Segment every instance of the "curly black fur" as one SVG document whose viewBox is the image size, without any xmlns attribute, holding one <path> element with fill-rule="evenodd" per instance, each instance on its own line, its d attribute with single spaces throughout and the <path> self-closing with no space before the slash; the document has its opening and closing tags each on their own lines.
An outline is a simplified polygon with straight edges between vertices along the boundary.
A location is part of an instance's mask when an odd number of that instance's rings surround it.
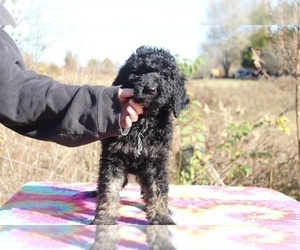
<svg viewBox="0 0 300 250">
<path fill-rule="evenodd" d="M 142 46 L 135 51 L 129 58 L 120 70 L 118 75 L 112 85 L 120 85 L 124 88 L 133 88 L 135 93 L 133 99 L 144 106 L 144 114 L 140 116 L 138 121 L 134 123 L 127 136 L 122 136 L 114 138 L 107 138 L 102 141 L 102 152 L 98 182 L 98 191 L 96 215 L 91 224 L 115 224 L 118 217 L 119 197 L 119 193 L 122 188 L 127 182 L 127 175 L 132 174 L 136 175 L 141 187 L 146 205 L 147 218 L 150 224 L 175 224 L 169 215 L 168 202 L 168 158 L 173 129 L 172 124 L 172 114 L 176 117 L 178 117 L 182 109 L 186 108 L 189 102 L 185 87 L 185 78 L 179 69 L 175 59 L 169 52 L 161 48 Z"/>
</svg>

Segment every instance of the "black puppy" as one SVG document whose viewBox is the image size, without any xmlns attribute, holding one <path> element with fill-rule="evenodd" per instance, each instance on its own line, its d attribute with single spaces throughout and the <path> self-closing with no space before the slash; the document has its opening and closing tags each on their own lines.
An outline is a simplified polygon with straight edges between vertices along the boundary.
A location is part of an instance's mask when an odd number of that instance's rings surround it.
<svg viewBox="0 0 300 250">
<path fill-rule="evenodd" d="M 189 102 L 185 87 L 185 78 L 179 69 L 175 59 L 169 52 L 161 48 L 142 46 L 135 51 L 125 63 L 112 85 L 122 85 L 122 88 L 134 88 L 134 101 L 141 104 L 144 108 L 144 114 L 140 116 L 138 121 L 133 124 L 128 135 L 124 136 L 107 138 L 102 141 L 102 152 L 98 182 L 98 189 L 96 215 L 91 224 L 102 225 L 115 224 L 118 218 L 119 198 L 120 190 L 127 184 L 127 174 L 135 174 L 141 186 L 141 188 L 146 205 L 147 218 L 150 224 L 175 224 L 169 215 L 168 202 L 168 159 L 173 130 L 172 123 L 172 114 L 177 118 L 181 110 L 185 108 Z"/>
</svg>

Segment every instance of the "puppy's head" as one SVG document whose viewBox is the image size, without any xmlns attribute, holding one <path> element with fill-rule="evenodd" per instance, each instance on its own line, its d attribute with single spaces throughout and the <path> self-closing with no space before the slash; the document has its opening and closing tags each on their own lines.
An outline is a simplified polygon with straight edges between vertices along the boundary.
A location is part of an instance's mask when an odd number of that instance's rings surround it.
<svg viewBox="0 0 300 250">
<path fill-rule="evenodd" d="M 142 46 L 136 50 L 136 53 L 132 54 L 121 69 L 113 85 L 122 85 L 122 88 L 133 88 L 135 94 L 133 100 L 143 105 L 145 111 L 152 113 L 156 110 L 158 110 L 162 107 L 169 107 L 173 113 L 175 117 L 179 116 L 181 110 L 185 108 L 189 103 L 189 99 L 186 93 L 185 84 L 186 79 L 180 71 L 175 59 L 169 52 L 161 48 Z"/>
<path fill-rule="evenodd" d="M 136 102 L 141 104 L 148 113 L 153 113 L 153 111 L 157 110 L 170 102 L 172 97 L 172 93 L 166 89 L 168 83 L 165 78 L 160 75 L 159 73 L 155 72 L 151 72 L 149 73 L 139 75 L 131 74 L 126 85 L 134 89 L 134 95 L 133 100 Z"/>
</svg>

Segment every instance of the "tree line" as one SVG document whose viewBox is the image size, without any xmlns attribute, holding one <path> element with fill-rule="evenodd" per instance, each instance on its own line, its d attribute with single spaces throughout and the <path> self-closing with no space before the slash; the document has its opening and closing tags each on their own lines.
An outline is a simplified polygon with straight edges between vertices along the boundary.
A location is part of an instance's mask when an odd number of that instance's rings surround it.
<svg viewBox="0 0 300 250">
<path fill-rule="evenodd" d="M 263 67 L 266 73 L 270 75 L 287 73 L 296 74 L 295 69 L 288 63 L 287 54 L 291 55 L 292 46 L 295 46 L 295 42 L 299 43 L 299 1 L 295 0 L 261 1 L 225 0 L 217 0 L 212 1 L 207 11 L 207 23 L 209 27 L 207 34 L 207 41 L 201 47 L 203 54 L 211 68 L 219 67 L 223 68 L 224 78 L 230 77 L 230 69 L 241 67 L 248 68 Z M 258 55 L 260 64 L 255 65 L 256 60 Z"/>
</svg>

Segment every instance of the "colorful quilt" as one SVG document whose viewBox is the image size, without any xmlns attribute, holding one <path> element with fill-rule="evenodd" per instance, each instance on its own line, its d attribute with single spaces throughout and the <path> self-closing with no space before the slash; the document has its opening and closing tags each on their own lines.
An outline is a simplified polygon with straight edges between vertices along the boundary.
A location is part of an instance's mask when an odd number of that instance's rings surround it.
<svg viewBox="0 0 300 250">
<path fill-rule="evenodd" d="M 149 226 L 146 218 L 143 200 L 141 199 L 139 186 L 135 184 L 129 184 L 121 191 L 121 198 L 120 217 L 117 225 L 109 226 L 95 226 L 89 225 L 94 216 L 95 204 L 95 198 L 90 197 L 89 191 L 95 190 L 96 185 L 88 183 L 76 183 L 72 184 L 33 182 L 27 184 L 0 208 L 0 249 L 300 249 L 300 203 L 276 191 L 269 189 L 250 187 L 183 186 L 170 185 L 169 204 L 173 219 L 178 225 L 166 226 Z"/>
</svg>

